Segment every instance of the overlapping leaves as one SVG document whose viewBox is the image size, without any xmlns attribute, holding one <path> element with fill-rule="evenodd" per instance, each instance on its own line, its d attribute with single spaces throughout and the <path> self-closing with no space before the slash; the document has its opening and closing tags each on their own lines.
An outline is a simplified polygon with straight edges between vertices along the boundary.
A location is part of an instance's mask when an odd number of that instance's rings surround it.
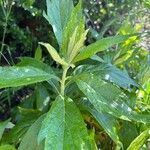
<svg viewBox="0 0 150 150">
<path fill-rule="evenodd" d="M 40 150 L 44 150 L 44 145 L 43 143 L 39 143 L 39 145 L 37 139 L 39 131 L 41 127 L 42 121 L 44 120 L 45 116 L 46 115 L 42 115 L 42 116 L 37 119 L 39 120 L 36 120 L 33 124 L 28 130 L 24 136 L 22 140 L 18 149 L 19 150 L 27 150 L 25 149 L 31 150 L 35 150 L 33 149 Z"/>
<path fill-rule="evenodd" d="M 128 73 L 119 69 L 115 66 L 111 64 L 101 63 L 99 63 L 95 65 L 81 65 L 76 68 L 74 72 L 74 74 L 82 74 L 84 72 L 88 73 L 92 73 L 101 78 L 105 80 L 107 80 L 114 83 L 119 86 L 125 89 L 130 89 L 131 84 L 132 85 L 137 87 L 138 85 L 134 80 L 129 77 Z"/>
<path fill-rule="evenodd" d="M 113 116 L 105 112 L 104 113 L 96 110 L 87 98 L 83 98 L 85 99 L 80 100 L 78 105 L 80 105 L 78 106 L 82 109 L 84 109 L 91 113 L 91 114 L 99 124 L 103 127 L 105 131 L 117 145 L 118 147 L 122 147 L 122 143 L 120 141 L 118 134 L 118 128 L 117 130 L 118 126 L 117 119 Z"/>
<path fill-rule="evenodd" d="M 112 115 L 121 119 L 129 121 L 133 120 L 139 122 L 146 123 L 150 122 L 150 118 L 149 115 L 145 115 L 139 114 L 130 107 L 126 102 L 129 100 L 127 96 L 117 87 L 111 84 L 104 81 L 98 77 L 93 74 L 92 75 L 88 74 L 84 74 L 76 78 L 76 82 L 79 88 L 87 97 L 97 111 L 102 112 L 106 112 Z"/>
</svg>

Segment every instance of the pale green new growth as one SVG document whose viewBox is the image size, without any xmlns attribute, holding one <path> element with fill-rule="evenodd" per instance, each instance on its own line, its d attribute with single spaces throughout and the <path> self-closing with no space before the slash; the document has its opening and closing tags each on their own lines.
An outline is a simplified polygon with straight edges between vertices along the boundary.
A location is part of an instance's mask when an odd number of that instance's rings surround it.
<svg viewBox="0 0 150 150">
<path fill-rule="evenodd" d="M 67 63 L 61 58 L 57 52 L 50 44 L 46 43 L 44 43 L 40 42 L 40 44 L 46 47 L 49 53 L 52 57 L 53 59 L 54 60 L 60 64 L 64 66 L 67 66 Z"/>
</svg>

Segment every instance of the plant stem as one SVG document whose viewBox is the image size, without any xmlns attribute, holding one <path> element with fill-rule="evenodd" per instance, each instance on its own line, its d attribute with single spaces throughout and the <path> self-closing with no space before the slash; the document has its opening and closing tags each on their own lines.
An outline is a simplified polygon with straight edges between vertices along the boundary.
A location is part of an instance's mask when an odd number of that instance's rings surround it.
<svg viewBox="0 0 150 150">
<path fill-rule="evenodd" d="M 70 68 L 68 66 L 63 68 L 63 73 L 61 83 L 61 92 L 60 92 L 63 97 L 65 94 L 65 83 L 68 69 Z"/>
<path fill-rule="evenodd" d="M 3 35 L 1 48 L 0 53 L 3 53 L 4 46 L 4 42 L 7 29 L 7 18 L 5 23 Z M 0 62 L 1 60 L 1 56 L 3 55 L 0 55 Z"/>
<path fill-rule="evenodd" d="M 3 51 L 5 43 L 4 43 L 7 30 L 8 21 L 11 11 L 13 3 L 14 2 L 12 2 L 9 7 L 8 11 L 5 11 L 4 7 L 2 5 L 3 12 L 5 16 L 5 22 L 3 35 L 2 39 L 2 43 L 0 51 L 0 60 L 1 62 L 1 58 Z"/>
</svg>

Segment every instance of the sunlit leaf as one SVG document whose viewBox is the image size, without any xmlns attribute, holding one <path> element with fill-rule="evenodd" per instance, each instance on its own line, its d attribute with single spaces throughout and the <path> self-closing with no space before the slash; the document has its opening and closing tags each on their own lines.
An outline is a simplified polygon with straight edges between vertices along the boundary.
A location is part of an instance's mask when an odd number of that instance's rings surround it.
<svg viewBox="0 0 150 150">
<path fill-rule="evenodd" d="M 61 52 L 62 54 L 65 58 L 67 60 L 71 59 L 71 62 L 75 55 L 78 54 L 79 49 L 83 46 L 86 34 L 87 34 L 87 31 L 85 31 L 85 23 L 82 12 L 81 4 L 81 0 L 80 0 L 78 4 L 73 9 L 70 17 L 66 27 L 65 28 L 63 34 L 63 40 L 61 48 Z M 72 55 L 74 56 L 69 56 Z"/>
<path fill-rule="evenodd" d="M 0 67 L 0 88 L 13 87 L 22 86 L 31 84 L 44 81 L 48 80 L 52 78 L 54 78 L 56 77 L 52 74 L 48 74 L 48 73 L 36 68 L 29 66 L 22 67 L 18 67 L 12 66 L 14 67 Z"/>
<path fill-rule="evenodd" d="M 146 130 L 140 134 L 137 138 L 135 138 L 127 149 L 128 150 L 138 150 L 142 147 L 144 143 L 147 139 L 148 138 L 150 137 L 150 129 L 148 129 Z"/>
<path fill-rule="evenodd" d="M 150 122 L 150 118 L 149 115 L 139 114 L 132 109 L 132 108 L 128 106 L 127 101 L 129 100 L 127 96 L 117 87 L 100 79 L 100 78 L 94 75 L 86 74 L 84 75 L 82 75 L 77 78 L 76 77 L 76 82 L 80 90 L 84 93 L 95 108 L 98 112 L 106 112 L 121 119 L 129 121 L 133 120 L 139 122 L 145 123 L 149 123 Z"/>
<path fill-rule="evenodd" d="M 41 45 L 45 46 L 52 57 L 53 59 L 54 60 L 60 64 L 64 66 L 68 65 L 67 64 L 59 55 L 55 49 L 49 44 L 48 43 L 44 43 L 40 42 Z"/>
<path fill-rule="evenodd" d="M 75 62 L 83 60 L 91 57 L 97 53 L 98 52 L 103 51 L 109 48 L 114 45 L 125 41 L 130 37 L 132 36 L 129 35 L 118 35 L 116 36 L 104 38 L 82 49 L 80 53 L 75 58 L 73 62 Z"/>
<path fill-rule="evenodd" d="M 102 63 L 103 64 L 93 65 L 81 65 L 76 68 L 74 72 L 74 74 L 81 74 L 86 72 L 88 73 L 92 73 L 101 78 L 105 80 L 107 80 L 114 83 L 119 86 L 125 89 L 130 89 L 131 84 L 132 85 L 138 87 L 138 85 L 134 80 L 129 77 L 128 73 L 119 69 L 113 65 L 112 64 L 108 64 Z"/>
<path fill-rule="evenodd" d="M 86 128 L 85 124 L 80 113 L 78 109 L 71 99 L 69 98 L 64 98 L 60 96 L 59 95 L 56 99 L 47 115 L 42 124 L 41 131 L 40 129 L 38 140 L 40 141 L 39 142 L 45 139 L 45 150 L 53 149 L 54 150 L 58 150 L 72 149 L 77 150 L 84 149 L 88 150 L 89 149 L 93 150 L 89 143 L 89 139 Z"/>
</svg>

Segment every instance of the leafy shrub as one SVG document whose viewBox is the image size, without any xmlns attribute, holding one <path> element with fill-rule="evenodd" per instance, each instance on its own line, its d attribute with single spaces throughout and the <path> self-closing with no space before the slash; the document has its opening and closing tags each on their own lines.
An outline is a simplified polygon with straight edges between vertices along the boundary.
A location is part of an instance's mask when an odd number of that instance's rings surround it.
<svg viewBox="0 0 150 150">
<path fill-rule="evenodd" d="M 142 89 L 146 96 L 145 100 L 149 101 L 149 66 L 146 59 L 140 64 L 137 70 L 142 70 L 137 76 L 133 75 L 124 70 L 129 66 L 138 63 L 133 58 L 137 56 L 133 51 L 132 55 L 129 51 L 134 48 L 141 35 L 135 31 L 123 34 L 127 30 L 126 26 L 122 26 L 118 35 L 97 39 L 97 41 L 87 46 L 84 44 L 87 36 L 88 30 L 85 29 L 85 19 L 82 13 L 81 0 L 75 7 L 72 1 L 68 0 L 47 0 L 47 10 L 43 15 L 51 25 L 58 44 L 54 47 L 48 43 L 40 42 L 42 49 L 38 47 L 34 58 L 28 57 L 23 57 L 19 63 L 13 66 L 0 67 L 0 88 L 16 88 L 28 85 L 33 91 L 25 99 L 24 103 L 18 109 L 13 111 L 15 125 L 8 120 L 0 124 L 1 149 L 5 147 L 13 150 L 15 145 L 19 150 L 50 149 L 63 149 L 67 150 L 74 149 L 95 149 L 99 148 L 106 149 L 119 149 L 124 148 L 130 150 L 135 149 L 139 149 L 149 137 L 149 125 L 150 119 L 149 114 L 137 107 L 136 95 L 136 91 L 141 92 Z M 41 50 L 46 48 L 57 67 L 53 68 L 42 61 L 42 54 Z M 148 52 L 145 52 L 144 58 L 149 57 Z M 145 63 L 147 67 L 142 68 L 142 63 Z M 125 131 L 132 130 L 126 136 Z M 137 83 L 139 77 L 141 80 L 141 84 Z M 101 134 L 100 131 L 103 131 L 107 134 Z M 107 140 L 104 144 L 102 139 Z M 3 133 L 6 128 L 7 132 Z M 128 57 L 125 52 L 128 52 Z M 116 52 L 114 48 L 118 49 Z M 130 76 L 134 77 L 133 80 Z"/>
</svg>

